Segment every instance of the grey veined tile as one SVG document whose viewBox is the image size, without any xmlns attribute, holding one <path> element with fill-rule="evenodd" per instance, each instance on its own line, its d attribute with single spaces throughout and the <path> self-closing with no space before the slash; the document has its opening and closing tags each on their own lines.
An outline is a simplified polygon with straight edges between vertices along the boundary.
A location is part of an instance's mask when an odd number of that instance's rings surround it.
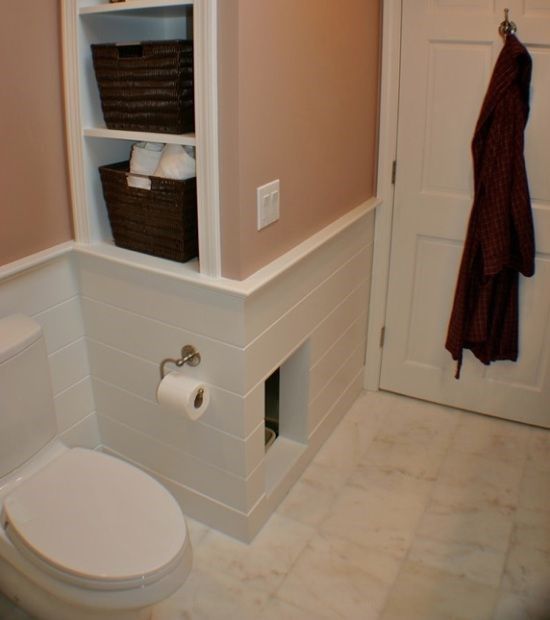
<svg viewBox="0 0 550 620">
<path fill-rule="evenodd" d="M 441 469 L 432 497 L 437 503 L 451 507 L 481 507 L 497 510 L 506 515 L 512 514 L 518 504 L 518 500 L 522 470 L 514 465 L 508 465 L 499 461 L 457 451 L 449 452 Z"/>
<path fill-rule="evenodd" d="M 449 574 L 431 567 L 421 566 L 408 561 L 398 576 L 380 620 L 490 620 L 498 592 L 495 588 L 471 581 L 463 577 Z"/>
<path fill-rule="evenodd" d="M 348 484 L 337 497 L 329 513 L 320 526 L 319 531 L 325 534 L 344 538 L 368 549 L 390 554 L 397 558 L 402 558 L 410 545 L 419 519 L 425 509 L 430 482 L 408 478 L 397 473 L 382 475 L 376 483 L 374 475 L 370 480 L 362 476 L 360 481 L 363 486 Z"/>
<path fill-rule="evenodd" d="M 520 507 L 532 510 L 546 512 L 550 514 L 550 470 L 544 470 L 528 466 L 527 466 L 522 480 L 519 501 Z"/>
<path fill-rule="evenodd" d="M 315 463 L 311 463 L 304 473 L 289 492 L 277 509 L 278 513 L 315 528 L 327 516 L 336 496 L 341 489 L 341 477 L 339 472 L 329 467 Z"/>
<path fill-rule="evenodd" d="M 540 600 L 548 596 L 550 592 L 550 553 L 517 544 L 513 544 L 509 552 L 502 581 L 502 585 L 504 589 L 522 594 Z"/>
<path fill-rule="evenodd" d="M 314 613 L 287 603 L 274 596 L 268 603 L 257 619 L 258 620 L 330 620 L 331 616 L 324 613 L 320 614 L 317 612 Z"/>
<path fill-rule="evenodd" d="M 532 548 L 549 553 L 550 553 L 550 512 L 536 511 L 520 507 L 516 512 L 514 516 L 515 523 L 512 538 L 513 542 L 518 545 Z"/>
<path fill-rule="evenodd" d="M 546 471 L 550 471 L 550 429 L 531 429 L 528 453 L 528 464 L 538 469 Z"/>
<path fill-rule="evenodd" d="M 408 556 L 409 560 L 419 565 L 441 570 L 459 577 L 497 588 L 500 582 L 506 556 L 505 550 L 497 551 L 486 546 L 458 541 L 443 541 L 417 537 L 414 541 Z"/>
<path fill-rule="evenodd" d="M 269 597 L 267 593 L 250 586 L 246 581 L 241 581 L 214 571 L 206 572 L 194 567 L 184 585 L 171 597 L 159 605 L 155 607 L 152 620 L 228 620 L 236 618 L 240 620 L 256 620 L 267 603 Z"/>
<path fill-rule="evenodd" d="M 399 570 L 400 561 L 388 554 L 363 548 L 359 545 L 333 536 L 316 535 L 300 556 L 276 594 L 278 598 L 316 614 L 320 618 L 325 617 L 347 619 L 376 620 L 382 609 L 391 586 Z"/>
<path fill-rule="evenodd" d="M 429 505 L 421 520 L 416 535 L 442 541 L 458 542 L 489 548 L 496 551 L 505 552 L 510 543 L 514 526 L 514 513 L 503 513 L 497 509 L 487 506 L 468 505 L 464 506 L 442 503 L 432 500 Z"/>
<path fill-rule="evenodd" d="M 527 456 L 528 447 L 530 436 L 528 427 L 515 423 L 475 414 L 464 414 L 459 424 L 452 441 L 452 449 L 494 460 L 509 464 L 514 464 L 521 467 Z"/>
<path fill-rule="evenodd" d="M 210 531 L 196 549 L 194 557 L 194 566 L 206 573 L 213 571 L 221 572 L 233 578 L 244 582 L 271 595 L 283 580 L 298 556 L 303 550 L 315 531 L 314 529 L 275 513 L 256 537 L 251 544 L 245 544 L 215 531 Z"/>
<path fill-rule="evenodd" d="M 550 620 L 550 595 L 541 599 L 530 596 L 523 595 L 513 592 L 504 591 L 501 592 L 493 615 L 491 620 Z"/>
</svg>

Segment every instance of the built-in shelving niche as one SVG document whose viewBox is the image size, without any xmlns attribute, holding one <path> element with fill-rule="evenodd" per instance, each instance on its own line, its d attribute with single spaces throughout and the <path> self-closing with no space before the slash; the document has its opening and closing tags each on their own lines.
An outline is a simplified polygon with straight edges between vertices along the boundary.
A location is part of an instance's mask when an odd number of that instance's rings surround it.
<svg viewBox="0 0 550 620">
<path fill-rule="evenodd" d="M 81 7 L 79 19 L 80 109 L 83 142 L 82 146 L 85 175 L 86 201 L 90 226 L 90 242 L 95 243 L 112 243 L 112 235 L 99 179 L 98 166 L 128 160 L 132 144 L 141 140 L 195 145 L 195 135 L 170 135 L 154 133 L 112 130 L 106 128 L 103 118 L 99 93 L 93 67 L 90 49 L 91 43 L 106 43 L 110 42 L 125 43 L 147 40 L 163 40 L 179 38 L 192 38 L 192 6 L 142 6 L 133 7 L 129 3 L 126 7 L 102 4 Z"/>
<path fill-rule="evenodd" d="M 138 256 L 133 252 L 114 247 L 107 213 L 102 194 L 97 166 L 128 159 L 132 142 L 149 141 L 190 145 L 196 147 L 199 224 L 200 263 L 196 260 L 178 266 L 178 273 L 185 278 L 195 279 L 202 274 L 218 277 L 220 273 L 219 214 L 217 172 L 217 108 L 215 60 L 216 56 L 216 4 L 210 0 L 135 0 L 111 4 L 104 0 L 62 0 L 65 85 L 69 152 L 75 213 L 75 239 L 92 251 L 142 266 L 149 265 L 160 271 L 174 272 L 174 266 L 159 258 Z M 107 129 L 104 123 L 98 89 L 94 73 L 90 47 L 91 43 L 126 42 L 178 39 L 193 39 L 195 50 L 195 109 L 197 133 L 180 135 L 125 131 Z"/>
</svg>

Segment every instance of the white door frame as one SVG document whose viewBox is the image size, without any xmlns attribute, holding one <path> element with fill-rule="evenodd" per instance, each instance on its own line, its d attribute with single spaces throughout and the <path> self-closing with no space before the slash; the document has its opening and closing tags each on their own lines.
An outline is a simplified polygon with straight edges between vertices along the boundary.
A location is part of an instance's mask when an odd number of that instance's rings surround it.
<svg viewBox="0 0 550 620">
<path fill-rule="evenodd" d="M 381 336 L 385 321 L 390 259 L 394 199 L 393 166 L 396 157 L 398 121 L 401 34 L 402 0 L 383 0 L 380 100 L 377 187 L 376 194 L 381 200 L 381 204 L 376 210 L 374 247 L 368 327 L 368 344 L 366 353 L 364 387 L 369 390 L 375 391 L 379 389 L 382 358 Z"/>
</svg>

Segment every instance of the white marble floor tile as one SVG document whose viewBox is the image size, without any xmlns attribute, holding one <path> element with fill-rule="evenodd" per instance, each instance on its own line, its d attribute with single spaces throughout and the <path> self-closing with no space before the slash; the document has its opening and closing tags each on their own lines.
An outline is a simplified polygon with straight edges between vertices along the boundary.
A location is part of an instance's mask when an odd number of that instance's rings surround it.
<svg viewBox="0 0 550 620">
<path fill-rule="evenodd" d="M 315 530 L 298 522 L 275 513 L 250 545 L 247 545 L 215 531 L 209 532 L 195 551 L 194 566 L 205 574 L 212 571 L 221 572 L 268 593 L 272 594 L 281 583 L 296 559 L 313 535 Z"/>
<path fill-rule="evenodd" d="M 297 482 L 277 509 L 278 513 L 310 526 L 314 527 L 318 526 L 328 513 L 336 496 L 342 488 L 341 473 L 327 466 L 311 463 L 308 468 Z"/>
<path fill-rule="evenodd" d="M 457 426 L 463 414 L 462 412 L 422 401 L 400 397 L 395 397 L 395 405 L 388 411 L 383 420 L 376 438 L 384 441 L 426 446 L 437 446 L 441 449 L 445 449 L 449 444 Z"/>
<path fill-rule="evenodd" d="M 479 583 L 498 588 L 501 579 L 506 557 L 506 550 L 498 551 L 482 545 L 460 542 L 435 540 L 428 538 L 416 537 L 408 554 L 408 559 L 416 564 L 440 570 Z"/>
<path fill-rule="evenodd" d="M 386 441 L 376 438 L 367 449 L 359 465 L 376 467 L 383 471 L 390 472 L 400 472 L 413 477 L 428 480 L 435 480 L 445 456 L 445 450 L 438 445 L 426 446 L 420 444 Z"/>
<path fill-rule="evenodd" d="M 495 604 L 497 589 L 431 568 L 407 562 L 398 576 L 380 620 L 489 620 Z"/>
<path fill-rule="evenodd" d="M 152 620 L 236 620 L 256 620 L 266 605 L 269 597 L 267 593 L 253 588 L 251 584 L 211 570 L 206 572 L 200 569 L 194 568 L 183 587 L 171 597 L 161 604 L 155 607 Z"/>
<path fill-rule="evenodd" d="M 550 553 L 529 547 L 513 544 L 509 552 L 502 581 L 502 587 L 506 590 L 521 593 L 532 598 L 540 600 L 549 595 L 550 591 Z"/>
<path fill-rule="evenodd" d="M 457 451 L 450 451 L 445 459 L 435 486 L 432 498 L 437 503 L 451 507 L 481 507 L 498 510 L 505 515 L 512 514 L 518 504 L 518 500 L 522 471 L 520 467 L 503 463 L 499 461 Z"/>
<path fill-rule="evenodd" d="M 315 612 L 315 613 L 296 607 L 279 599 L 276 597 L 272 597 L 264 609 L 258 617 L 257 620 L 330 620 L 331 616 L 324 613 Z"/>
<path fill-rule="evenodd" d="M 550 553 L 550 512 L 534 511 L 519 507 L 514 516 L 514 530 L 512 536 L 513 542 L 518 545 L 536 549 Z"/>
<path fill-rule="evenodd" d="M 531 429 L 528 453 L 528 463 L 538 470 L 550 471 L 550 429 Z"/>
<path fill-rule="evenodd" d="M 523 427 L 515 423 L 480 415 L 464 413 L 452 441 L 452 449 L 466 453 L 483 457 L 488 459 L 516 465 L 521 467 L 526 459 L 530 437 L 528 427 Z"/>
<path fill-rule="evenodd" d="M 340 423 L 312 461 L 316 464 L 326 466 L 338 473 L 342 484 L 344 483 L 359 462 L 378 431 L 382 417 L 379 401 L 373 393 L 365 393 Z"/>
<path fill-rule="evenodd" d="M 468 506 L 464 507 L 442 504 L 436 501 L 431 501 L 419 524 L 416 535 L 422 537 L 440 541 L 459 542 L 466 544 L 488 548 L 496 551 L 505 552 L 509 546 L 514 526 L 513 513 L 503 514 L 497 509 L 486 507 Z"/>
<path fill-rule="evenodd" d="M 550 512 L 550 470 L 544 470 L 532 467 L 527 465 L 522 481 L 519 502 L 520 507 L 535 511 Z"/>
<path fill-rule="evenodd" d="M 372 475 L 362 472 L 353 477 L 354 484 L 347 485 L 337 497 L 328 515 L 321 524 L 319 531 L 325 534 L 342 537 L 369 549 L 391 554 L 398 558 L 402 558 L 411 543 L 418 521 L 425 509 L 429 492 L 430 482 L 409 477 L 396 473 L 391 474 L 375 471 Z"/>
<path fill-rule="evenodd" d="M 389 590 L 399 570 L 400 561 L 389 555 L 363 548 L 359 545 L 333 536 L 317 535 L 310 541 L 276 594 L 278 598 L 305 609 L 321 617 L 326 616 L 332 618 L 350 620 L 374 620 L 378 617 L 385 602 Z"/>
<path fill-rule="evenodd" d="M 541 599 L 522 595 L 512 592 L 503 591 L 499 594 L 499 598 L 491 620 L 550 620 L 550 597 Z"/>
<path fill-rule="evenodd" d="M 13 605 L 10 600 L 9 600 L 0 593 L 0 620 L 32 620 L 32 618 L 26 614 L 21 610 Z"/>
</svg>

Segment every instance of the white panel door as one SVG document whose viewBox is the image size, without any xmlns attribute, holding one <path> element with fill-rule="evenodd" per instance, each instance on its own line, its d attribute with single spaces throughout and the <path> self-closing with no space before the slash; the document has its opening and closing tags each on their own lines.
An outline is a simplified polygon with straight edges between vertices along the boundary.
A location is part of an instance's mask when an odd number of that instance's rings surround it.
<svg viewBox="0 0 550 620">
<path fill-rule="evenodd" d="M 381 388 L 478 412 L 550 427 L 550 106 L 550 0 L 403 0 L 402 44 L 396 184 L 385 344 L 382 363 Z M 467 224 L 473 200 L 473 175 L 470 143 L 494 64 L 503 44 L 497 29 L 504 16 L 504 7 L 510 8 L 510 18 L 518 25 L 518 38 L 529 48 L 533 61 L 531 112 L 526 135 L 526 158 L 534 211 L 537 251 L 535 276 L 529 280 L 520 276 L 520 354 L 518 362 L 497 362 L 486 368 L 466 350 L 460 381 L 454 378 L 456 365 L 444 345 Z"/>
</svg>

